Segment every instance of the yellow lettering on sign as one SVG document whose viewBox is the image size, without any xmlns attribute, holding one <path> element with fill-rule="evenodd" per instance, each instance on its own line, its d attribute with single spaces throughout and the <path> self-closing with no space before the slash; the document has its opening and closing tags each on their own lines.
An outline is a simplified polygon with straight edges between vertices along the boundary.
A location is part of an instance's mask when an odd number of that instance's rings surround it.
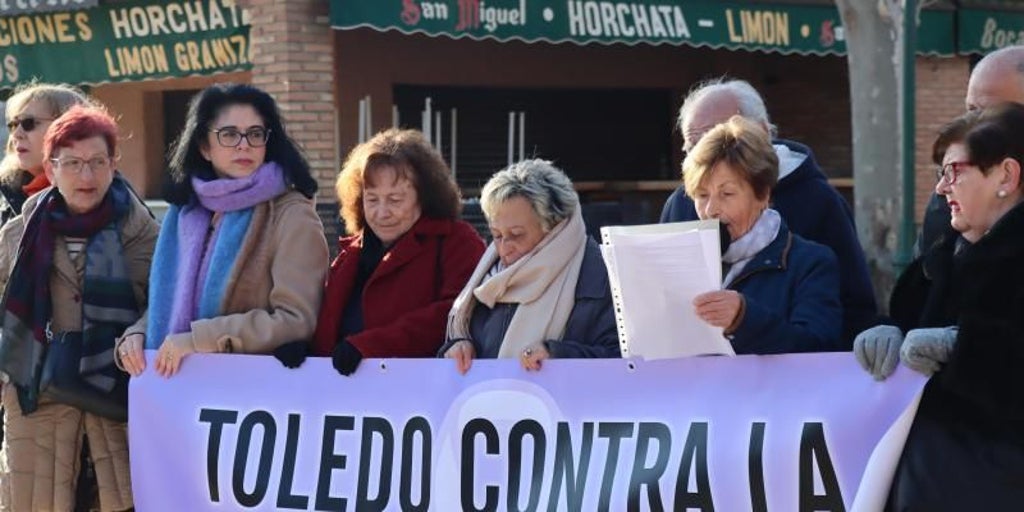
<svg viewBox="0 0 1024 512">
<path fill-rule="evenodd" d="M 739 10 L 739 31 L 737 32 L 731 10 L 727 9 L 726 14 L 730 42 L 737 43 L 784 46 L 790 45 L 789 25 L 788 12 Z"/>
<path fill-rule="evenodd" d="M 726 19 L 728 31 L 729 41 L 733 43 L 742 43 L 743 39 L 741 35 L 736 33 L 733 18 L 732 9 L 726 9 Z"/>
<path fill-rule="evenodd" d="M 124 76 L 164 74 L 170 71 L 165 48 L 159 44 L 119 47 L 112 50 L 108 48 L 104 49 L 104 55 L 107 65 L 108 74 L 113 78 Z"/>
<path fill-rule="evenodd" d="M 75 21 L 79 31 L 79 39 L 83 41 L 89 41 L 92 39 L 93 33 L 89 23 L 89 18 L 87 13 L 83 12 L 80 12 L 75 14 Z"/>
<path fill-rule="evenodd" d="M 14 55 L 6 55 L 3 60 L 4 77 L 8 82 L 15 83 L 19 81 L 19 73 L 17 59 Z"/>
</svg>

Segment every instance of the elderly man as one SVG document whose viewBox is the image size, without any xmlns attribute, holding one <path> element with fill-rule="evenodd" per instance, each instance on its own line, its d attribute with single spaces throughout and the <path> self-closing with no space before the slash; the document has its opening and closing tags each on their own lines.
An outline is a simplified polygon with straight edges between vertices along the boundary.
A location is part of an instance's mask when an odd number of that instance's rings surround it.
<svg viewBox="0 0 1024 512">
<path fill-rule="evenodd" d="M 779 159 L 779 180 L 772 192 L 772 204 L 793 231 L 803 237 L 830 247 L 837 255 L 841 271 L 840 294 L 843 310 L 843 339 L 848 349 L 855 335 L 876 322 L 877 310 L 874 294 L 863 252 L 856 235 L 850 207 L 829 183 L 815 160 L 812 151 L 802 144 L 785 140 L 776 140 L 774 146 Z M 688 95 L 680 109 L 679 123 L 684 139 L 684 151 L 689 151 L 707 131 L 737 114 L 761 124 L 773 136 L 776 129 L 770 122 L 763 100 L 758 92 L 746 81 L 716 79 L 701 84 Z M 697 220 L 693 202 L 680 187 L 667 199 L 660 222 L 672 222 Z"/>
<path fill-rule="evenodd" d="M 1012 102 L 1024 104 L 1024 46 L 1011 46 L 990 53 L 977 63 L 970 77 L 965 102 L 967 110 L 981 109 L 1001 103 Z M 923 252 L 952 230 L 950 223 L 950 212 L 946 199 L 933 193 L 927 206 L 915 252 L 919 254 Z"/>
</svg>

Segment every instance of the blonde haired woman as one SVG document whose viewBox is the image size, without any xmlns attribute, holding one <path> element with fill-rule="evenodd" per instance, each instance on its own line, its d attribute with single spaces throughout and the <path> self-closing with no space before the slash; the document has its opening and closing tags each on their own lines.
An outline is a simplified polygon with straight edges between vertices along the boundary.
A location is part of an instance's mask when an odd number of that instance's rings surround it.
<svg viewBox="0 0 1024 512">
<path fill-rule="evenodd" d="M 836 255 L 827 247 L 804 239 L 792 233 L 778 212 L 770 208 L 770 195 L 778 176 L 778 158 L 765 131 L 756 123 L 735 115 L 729 121 L 714 128 L 703 137 L 689 154 L 684 164 L 684 188 L 693 199 L 700 219 L 719 219 L 729 233 L 730 245 L 722 256 L 724 270 L 723 289 L 699 295 L 694 302 L 697 315 L 709 324 L 723 328 L 737 354 L 761 354 L 841 350 L 842 311 L 839 301 L 839 271 Z"/>
<path fill-rule="evenodd" d="M 5 155 L 0 164 L 0 226 L 19 214 L 27 197 L 48 187 L 50 183 L 43 171 L 43 137 L 49 125 L 58 117 L 69 110 L 72 106 L 92 103 L 80 90 L 64 84 L 52 84 L 32 82 L 18 88 L 6 103 L 6 122 L 9 132 Z"/>
</svg>

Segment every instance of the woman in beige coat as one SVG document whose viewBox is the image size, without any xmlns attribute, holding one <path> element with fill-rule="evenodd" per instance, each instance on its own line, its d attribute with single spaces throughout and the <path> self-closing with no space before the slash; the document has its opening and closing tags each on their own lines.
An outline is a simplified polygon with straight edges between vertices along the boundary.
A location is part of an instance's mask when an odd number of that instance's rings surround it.
<svg viewBox="0 0 1024 512">
<path fill-rule="evenodd" d="M 75 497 L 83 442 L 87 440 L 99 489 L 99 505 L 102 510 L 127 510 L 133 507 L 126 436 L 126 384 L 113 364 L 114 339 L 144 316 L 147 302 L 148 272 L 159 226 L 114 169 L 118 129 L 110 116 L 97 108 L 75 107 L 51 124 L 44 139 L 45 173 L 55 186 L 29 198 L 21 213 L 0 230 L 0 279 L 5 289 L 0 344 L 0 369 L 6 377 L 2 395 L 5 412 L 6 440 L 0 455 L 0 511 L 70 511 L 76 508 Z M 78 390 L 105 397 L 104 403 L 118 403 L 116 415 L 66 394 L 69 379 Z M 53 365 L 57 355 L 66 354 L 74 348 L 73 366 Z"/>
<path fill-rule="evenodd" d="M 162 224 L 153 263 L 147 328 L 130 330 L 117 350 L 123 369 L 136 376 L 147 366 L 143 349 L 158 349 L 154 369 L 165 378 L 175 374 L 188 354 L 219 352 L 266 354 L 291 341 L 310 338 L 315 328 L 328 261 L 328 253 L 323 228 L 312 201 L 318 186 L 295 143 L 288 137 L 273 99 L 266 93 L 250 85 L 218 84 L 201 91 L 191 103 L 183 132 L 170 157 L 171 183 L 166 198 L 172 205 Z"/>
</svg>

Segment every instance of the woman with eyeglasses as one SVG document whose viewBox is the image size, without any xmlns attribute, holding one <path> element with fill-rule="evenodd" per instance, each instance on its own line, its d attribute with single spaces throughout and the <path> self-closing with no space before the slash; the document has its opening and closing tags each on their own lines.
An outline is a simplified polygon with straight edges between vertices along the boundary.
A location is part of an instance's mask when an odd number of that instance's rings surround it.
<svg viewBox="0 0 1024 512">
<path fill-rule="evenodd" d="M 70 86 L 31 82 L 17 89 L 6 102 L 6 125 L 9 132 L 5 155 L 0 164 L 0 227 L 21 212 L 22 205 L 27 197 L 48 187 L 50 183 L 43 171 L 43 138 L 49 124 L 73 106 L 89 104 L 90 100 L 80 91 Z"/>
<path fill-rule="evenodd" d="M 146 330 L 132 330 L 117 347 L 118 361 L 129 374 L 138 375 L 151 363 L 159 374 L 168 378 L 178 372 L 185 357 L 196 352 L 268 354 L 289 341 L 309 338 L 314 331 L 328 262 L 328 253 L 322 225 L 313 205 L 317 184 L 306 161 L 285 129 L 277 105 L 268 93 L 245 84 L 216 84 L 198 93 L 191 101 L 185 127 L 170 153 L 170 181 L 165 198 L 172 205 L 163 221 L 154 259 L 150 285 L 150 306 Z M 159 349 L 154 360 L 146 361 L 143 349 Z"/>
<path fill-rule="evenodd" d="M 111 116 L 99 108 L 76 106 L 49 125 L 42 143 L 43 171 L 54 186 L 25 200 L 23 212 L 0 229 L 0 285 L 5 289 L 0 324 L 0 372 L 4 373 L 3 396 L 6 439 L 0 454 L 0 510 L 39 510 L 68 511 L 97 505 L 93 500 L 97 492 L 99 510 L 127 510 L 133 507 L 126 436 L 127 402 L 127 377 L 115 368 L 113 352 L 117 337 L 144 324 L 151 259 L 159 227 L 144 205 L 136 199 L 114 166 L 117 143 L 117 126 Z M 98 491 L 78 489 L 82 450 L 93 463 Z"/>
<path fill-rule="evenodd" d="M 933 147 L 933 159 L 939 166 L 936 193 L 946 198 L 952 212 L 951 227 L 956 231 L 939 241 L 901 275 L 891 297 L 890 310 L 894 325 L 882 325 L 861 333 L 855 341 L 855 354 L 862 365 L 880 381 L 892 373 L 898 363 L 931 377 L 926 386 L 891 488 L 888 510 L 1017 510 L 1024 499 L 1024 382 L 1018 376 L 1024 361 L 1024 213 L 1022 182 L 1024 159 L 1024 106 L 1009 104 L 963 115 L 943 128 Z"/>
</svg>

